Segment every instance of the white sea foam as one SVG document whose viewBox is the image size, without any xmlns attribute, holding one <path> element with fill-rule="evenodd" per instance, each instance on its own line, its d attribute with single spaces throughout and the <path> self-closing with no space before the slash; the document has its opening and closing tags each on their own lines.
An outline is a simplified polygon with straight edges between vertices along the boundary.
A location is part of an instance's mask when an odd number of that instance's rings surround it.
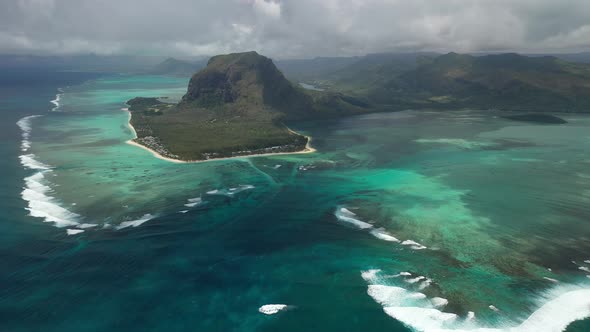
<svg viewBox="0 0 590 332">
<path fill-rule="evenodd" d="M 584 263 L 590 264 L 590 260 L 585 260 Z"/>
<path fill-rule="evenodd" d="M 334 214 L 338 220 L 346 223 L 360 229 L 365 230 L 370 230 L 369 233 L 378 239 L 390 242 L 400 242 L 398 239 L 382 228 L 376 228 L 371 224 L 363 221 L 359 219 L 355 213 L 344 207 L 339 207 Z"/>
<path fill-rule="evenodd" d="M 29 215 L 33 217 L 43 218 L 45 222 L 52 222 L 58 227 L 64 227 L 76 225 L 80 216 L 62 207 L 57 199 L 49 195 L 52 191 L 46 178 L 46 174 L 51 172 L 52 167 L 37 160 L 35 154 L 26 154 L 19 156 L 21 163 L 25 168 L 36 171 L 33 175 L 24 178 L 25 186 L 20 196 L 28 203 L 27 210 L 29 211 Z M 22 131 L 22 137 L 21 150 L 26 151 L 30 149 L 31 145 L 29 140 L 31 131 L 31 120 L 39 116 L 38 114 L 20 119 L 17 124 Z"/>
<path fill-rule="evenodd" d="M 268 304 L 261 306 L 258 310 L 259 312 L 264 314 L 267 315 L 272 315 L 284 310 L 286 310 L 289 306 L 285 304 Z"/>
<path fill-rule="evenodd" d="M 397 286 L 377 285 L 373 284 L 368 286 L 367 294 L 375 301 L 380 304 L 387 307 L 392 306 L 399 306 L 403 304 L 407 300 L 410 293 L 405 289 Z M 413 297 L 416 298 L 416 296 Z"/>
<path fill-rule="evenodd" d="M 184 214 L 190 211 L 188 210 L 182 210 L 178 212 Z"/>
<path fill-rule="evenodd" d="M 185 206 L 190 208 L 194 207 L 203 203 L 202 198 L 200 197 L 195 197 L 197 198 L 193 198 L 186 200 L 189 202 L 185 204 Z"/>
<path fill-rule="evenodd" d="M 209 195 L 221 195 L 230 197 L 238 193 L 248 190 L 254 189 L 256 187 L 252 185 L 240 185 L 237 187 L 235 187 L 227 189 L 216 189 L 205 192 Z"/>
<path fill-rule="evenodd" d="M 556 283 L 560 282 L 559 281 L 553 278 L 547 277 L 543 277 L 543 279 Z"/>
<path fill-rule="evenodd" d="M 354 219 L 355 214 L 347 209 L 345 208 L 339 208 L 335 214 L 338 220 L 345 222 L 356 227 L 360 229 L 369 229 L 374 227 L 370 224 L 355 218 Z"/>
<path fill-rule="evenodd" d="M 449 302 L 447 299 L 439 297 L 433 297 L 431 300 L 432 305 L 435 307 L 442 307 L 446 306 Z"/>
<path fill-rule="evenodd" d="M 409 291 L 401 287 L 388 285 L 374 284 L 379 281 L 377 272 L 365 279 L 369 283 L 367 293 L 374 301 L 382 305 L 384 312 L 390 316 L 415 329 L 420 331 L 424 331 L 445 326 L 446 323 L 454 321 L 458 316 L 451 313 L 446 313 L 434 308 L 433 302 L 438 303 L 440 307 L 445 299 L 434 299 L 428 300 L 426 295 L 422 293 Z"/>
<path fill-rule="evenodd" d="M 363 271 L 361 275 L 368 284 L 367 294 L 383 307 L 384 312 L 414 330 L 428 332 L 455 332 L 459 331 L 468 332 L 552 332 L 563 331 L 572 322 L 590 317 L 590 289 L 571 286 L 565 287 L 558 287 L 539 300 L 540 307 L 518 326 L 503 326 L 495 328 L 478 328 L 475 324 L 475 313 L 470 310 L 464 320 L 459 320 L 456 314 L 439 311 L 439 308 L 446 306 L 449 302 L 443 298 L 435 297 L 428 300 L 424 294 L 410 291 L 400 287 L 380 284 L 384 279 L 380 278 L 381 270 L 375 269 L 367 271 Z M 494 305 L 490 305 L 490 309 L 500 312 Z"/>
<path fill-rule="evenodd" d="M 52 109 L 52 111 L 57 111 L 60 105 L 61 95 L 63 94 L 59 93 L 57 95 L 56 93 L 55 99 L 54 99 L 50 101 L 54 106 Z M 62 91 L 61 89 L 60 92 Z"/>
<path fill-rule="evenodd" d="M 77 225 L 77 228 L 84 229 L 96 227 L 99 225 L 97 224 L 84 223 L 82 224 Z"/>
<path fill-rule="evenodd" d="M 409 276 L 413 275 L 409 272 L 401 272 L 398 274 L 394 276 Z"/>
<path fill-rule="evenodd" d="M 22 165 L 27 168 L 33 170 L 50 170 L 52 167 L 41 162 L 35 159 L 35 155 L 33 154 L 28 154 L 19 156 Z"/>
<path fill-rule="evenodd" d="M 412 240 L 406 240 L 401 243 L 402 245 L 411 246 L 409 247 L 415 250 L 420 250 L 427 249 L 427 247 L 419 243 Z"/>
<path fill-rule="evenodd" d="M 422 290 L 430 286 L 432 282 L 433 281 L 429 278 L 427 278 L 420 284 L 419 289 L 420 290 Z"/>
<path fill-rule="evenodd" d="M 340 207 L 340 211 L 343 215 L 344 214 L 351 216 L 356 216 L 356 214 L 355 213 L 351 211 L 346 208 L 342 207 L 341 209 Z"/>
<path fill-rule="evenodd" d="M 371 270 L 363 271 L 361 272 L 361 276 L 365 281 L 369 282 L 373 281 L 378 273 L 382 271 L 379 269 L 369 269 Z"/>
<path fill-rule="evenodd" d="M 415 283 L 419 282 L 426 279 L 426 277 L 422 276 L 418 276 L 418 277 L 410 279 L 405 280 L 405 282 L 412 284 Z"/>
<path fill-rule="evenodd" d="M 31 146 L 30 138 L 30 134 L 32 130 L 32 126 L 31 125 L 32 119 L 42 116 L 40 115 L 32 115 L 23 118 L 18 121 L 17 124 L 22 131 L 21 151 L 25 152 L 29 150 Z"/>
<path fill-rule="evenodd" d="M 583 319 L 590 316 L 590 289 L 579 289 L 567 292 L 547 302 L 536 311 L 518 327 L 515 331 L 526 332 L 563 331 L 571 322 Z"/>
<path fill-rule="evenodd" d="M 584 266 L 580 266 L 579 269 L 580 270 L 587 272 L 589 272 L 590 274 L 590 268 Z"/>
<path fill-rule="evenodd" d="M 370 231 L 371 234 L 377 238 L 385 241 L 394 242 L 400 242 L 399 240 L 386 231 L 382 229 L 374 229 Z"/>
<path fill-rule="evenodd" d="M 66 231 L 68 236 L 69 235 L 74 235 L 84 232 L 84 230 L 78 229 L 68 229 Z"/>
<path fill-rule="evenodd" d="M 496 307 L 494 305 L 490 305 L 487 307 L 493 311 L 497 312 L 501 311 Z"/>
<path fill-rule="evenodd" d="M 430 331 L 441 328 L 454 322 L 458 317 L 456 314 L 446 313 L 434 308 L 410 307 L 385 307 L 383 310 L 390 316 L 419 331 Z"/>
<path fill-rule="evenodd" d="M 140 218 L 136 220 L 126 221 L 120 223 L 119 225 L 115 226 L 115 229 L 118 230 L 129 227 L 135 227 L 139 226 L 148 221 L 156 217 L 150 214 L 145 214 Z"/>
<path fill-rule="evenodd" d="M 43 170 L 25 178 L 25 187 L 20 196 L 29 203 L 26 209 L 29 211 L 29 215 L 33 217 L 43 218 L 45 222 L 52 222 L 58 227 L 62 227 L 73 226 L 78 224 L 79 215 L 68 210 L 62 207 L 58 201 L 53 197 L 48 194 L 52 192 L 52 189 L 46 184 L 45 175 L 50 170 Z"/>
</svg>

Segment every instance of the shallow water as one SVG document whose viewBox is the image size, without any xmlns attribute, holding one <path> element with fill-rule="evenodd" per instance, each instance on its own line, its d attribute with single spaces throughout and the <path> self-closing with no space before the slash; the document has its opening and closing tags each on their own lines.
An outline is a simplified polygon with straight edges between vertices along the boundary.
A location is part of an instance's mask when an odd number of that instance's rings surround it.
<svg viewBox="0 0 590 332">
<path fill-rule="evenodd" d="M 22 151 L 22 131 L 14 140 L 12 162 L 24 161 L 11 185 L 25 186 L 25 192 L 13 187 L 12 203 L 22 196 L 13 213 L 32 216 L 1 249 L 7 265 L 0 305 L 1 323 L 9 330 L 188 330 L 408 330 L 499 328 L 515 327 L 517 331 L 559 331 L 572 320 L 587 317 L 590 285 L 590 230 L 590 156 L 590 116 L 567 115 L 568 125 L 549 126 L 511 122 L 488 112 L 470 111 L 438 113 L 408 111 L 367 115 L 329 122 L 297 124 L 293 126 L 311 136 L 318 153 L 237 159 L 193 164 L 176 164 L 157 159 L 148 152 L 124 143 L 132 137 L 123 103 L 134 96 L 165 96 L 175 101 L 185 92 L 187 79 L 146 76 L 111 75 L 64 88 L 56 105 L 21 123 L 27 143 Z M 258 311 L 266 304 L 286 304 L 263 308 L 282 308 L 270 316 Z M 10 219 L 2 223 L 4 228 L 16 227 Z M 576 328 L 590 328 L 586 321 Z"/>
</svg>

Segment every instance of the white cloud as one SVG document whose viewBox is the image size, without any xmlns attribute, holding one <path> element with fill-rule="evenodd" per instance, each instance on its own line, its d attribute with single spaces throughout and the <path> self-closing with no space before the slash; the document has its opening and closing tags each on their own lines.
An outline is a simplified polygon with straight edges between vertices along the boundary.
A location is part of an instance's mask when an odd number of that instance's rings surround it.
<svg viewBox="0 0 590 332">
<path fill-rule="evenodd" d="M 268 16 L 276 19 L 280 18 L 281 14 L 281 6 L 279 2 L 277 2 L 270 0 L 254 0 L 253 5 L 256 11 Z"/>
<path fill-rule="evenodd" d="M 422 50 L 451 51 L 557 51 L 589 49 L 588 14 L 590 10 L 590 0 L 553 1 L 549 0 L 371 0 L 170 0 L 165 3 L 158 0 L 12 0 L 0 2 L 0 53 L 78 53 L 82 52 L 159 54 L 164 55 L 208 55 L 223 52 L 254 50 L 275 57 L 297 57 L 331 55 L 356 55 L 375 52 Z"/>
</svg>

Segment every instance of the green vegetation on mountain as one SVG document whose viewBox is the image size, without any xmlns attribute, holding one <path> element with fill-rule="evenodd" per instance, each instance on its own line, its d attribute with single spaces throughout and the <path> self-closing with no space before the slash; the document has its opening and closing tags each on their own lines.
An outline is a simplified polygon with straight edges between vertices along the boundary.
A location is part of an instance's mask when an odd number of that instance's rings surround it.
<svg viewBox="0 0 590 332">
<path fill-rule="evenodd" d="M 555 57 L 529 57 L 516 54 L 505 54 L 478 56 L 450 53 L 445 55 L 421 54 L 367 56 L 348 66 L 314 79 L 334 91 L 340 91 L 366 100 L 380 109 L 446 109 L 469 108 L 511 110 L 560 112 L 567 111 L 590 111 L 590 65 L 579 63 L 570 63 Z"/>
<path fill-rule="evenodd" d="M 324 118 L 345 114 L 367 112 L 368 105 L 364 101 L 336 93 L 326 93 L 306 90 L 288 81 L 269 59 L 253 52 L 213 56 L 206 67 L 191 78 L 186 94 L 178 104 L 167 104 L 155 98 L 136 98 L 129 101 L 129 109 L 132 114 L 132 123 L 138 135 L 137 142 L 147 146 L 168 157 L 185 160 L 196 160 L 266 153 L 303 151 L 309 139 L 291 131 L 283 124 L 288 121 Z"/>
</svg>

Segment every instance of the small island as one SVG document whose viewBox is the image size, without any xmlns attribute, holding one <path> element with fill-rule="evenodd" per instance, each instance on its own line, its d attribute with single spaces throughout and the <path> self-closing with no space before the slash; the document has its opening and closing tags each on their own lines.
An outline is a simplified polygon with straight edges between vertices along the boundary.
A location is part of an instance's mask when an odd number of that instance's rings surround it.
<svg viewBox="0 0 590 332">
<path fill-rule="evenodd" d="M 284 124 L 288 121 L 293 121 L 326 118 L 339 114 L 356 114 L 366 112 L 367 106 L 353 98 L 336 93 L 326 93 L 318 91 L 307 91 L 287 80 L 270 59 L 253 52 L 213 56 L 205 68 L 191 77 L 186 94 L 178 104 L 166 103 L 162 98 L 146 97 L 136 97 L 127 102 L 131 126 L 137 136 L 130 143 L 149 149 L 157 156 L 171 161 L 188 162 L 256 155 L 314 152 L 310 145 L 311 138 L 292 131 Z"/>
<path fill-rule="evenodd" d="M 511 115 L 507 116 L 503 116 L 503 118 L 515 121 L 530 122 L 534 123 L 551 124 L 563 124 L 567 123 L 567 121 L 559 117 L 553 115 L 547 114 L 531 113 L 529 114 Z"/>
</svg>

